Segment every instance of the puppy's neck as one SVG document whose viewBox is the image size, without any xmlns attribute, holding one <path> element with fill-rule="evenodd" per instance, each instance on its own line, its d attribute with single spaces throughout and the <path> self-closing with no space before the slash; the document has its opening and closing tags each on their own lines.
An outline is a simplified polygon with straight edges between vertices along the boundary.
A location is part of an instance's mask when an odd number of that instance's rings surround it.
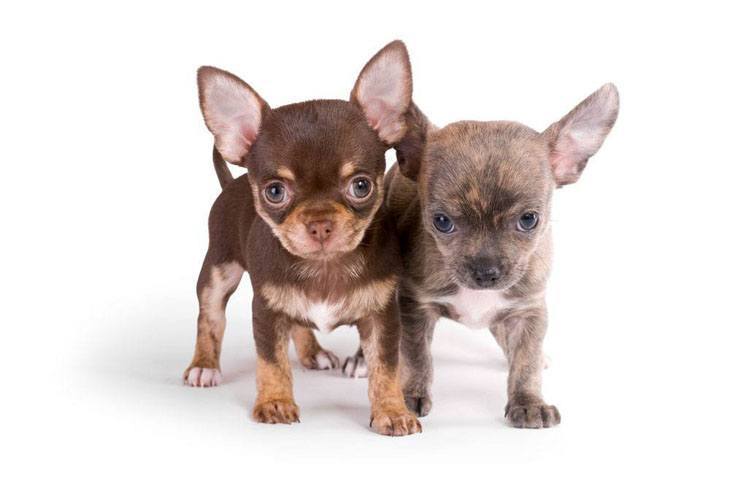
<svg viewBox="0 0 730 477">
<path fill-rule="evenodd" d="M 331 280 L 340 280 L 346 282 L 351 282 L 356 280 L 361 277 L 365 269 L 365 259 L 359 247 L 351 252 L 327 259 L 298 259 L 292 263 L 289 270 L 293 279 L 300 281 L 306 281 L 313 280 L 325 283 Z"/>
</svg>

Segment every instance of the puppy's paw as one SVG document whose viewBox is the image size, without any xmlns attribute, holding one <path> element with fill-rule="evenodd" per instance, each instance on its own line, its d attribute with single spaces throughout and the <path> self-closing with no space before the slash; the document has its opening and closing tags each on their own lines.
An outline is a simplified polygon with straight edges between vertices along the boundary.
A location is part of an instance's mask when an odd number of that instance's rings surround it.
<svg viewBox="0 0 730 477">
<path fill-rule="evenodd" d="M 184 384 L 194 387 L 209 387 L 218 386 L 222 381 L 222 373 L 217 369 L 211 368 L 191 367 L 184 373 Z"/>
<path fill-rule="evenodd" d="M 335 369 L 340 367 L 340 362 L 337 356 L 333 353 L 324 349 L 320 349 L 319 351 L 311 355 L 300 358 L 300 362 L 305 368 L 315 370 L 320 370 Z"/>
<path fill-rule="evenodd" d="M 432 406 L 432 402 L 430 398 L 426 396 L 418 396 L 405 394 L 405 400 L 406 406 L 412 411 L 419 417 L 423 417 L 428 415 L 430 411 Z"/>
<path fill-rule="evenodd" d="M 422 432 L 422 428 L 420 423 L 414 414 L 404 408 L 401 410 L 384 410 L 374 411 L 371 417 L 370 426 L 379 434 L 391 436 L 402 436 Z"/>
<path fill-rule="evenodd" d="M 548 405 L 541 401 L 524 403 L 508 403 L 505 410 L 505 416 L 509 425 L 518 428 L 546 428 L 555 426 L 559 424 L 562 419 L 558 410 L 555 406 Z"/>
<path fill-rule="evenodd" d="M 292 400 L 271 400 L 269 401 L 256 403 L 253 412 L 253 418 L 258 422 L 272 424 L 290 424 L 295 422 L 299 422 L 299 408 Z"/>
<path fill-rule="evenodd" d="M 347 357 L 342 368 L 342 373 L 348 377 L 353 378 L 363 378 L 368 376 L 368 371 L 366 362 L 363 356 L 359 355 L 355 355 L 353 356 Z"/>
</svg>

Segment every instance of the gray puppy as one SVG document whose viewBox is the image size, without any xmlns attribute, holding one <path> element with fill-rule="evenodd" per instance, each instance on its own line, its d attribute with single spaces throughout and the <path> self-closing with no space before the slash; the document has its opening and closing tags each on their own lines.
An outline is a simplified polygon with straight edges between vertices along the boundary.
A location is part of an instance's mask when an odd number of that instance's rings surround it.
<svg viewBox="0 0 730 477">
<path fill-rule="evenodd" d="M 489 328 L 507 357 L 509 365 L 507 420 L 514 427 L 540 428 L 553 426 L 561 422 L 557 407 L 546 404 L 541 395 L 542 345 L 547 326 L 545 292 L 551 257 L 550 204 L 553 189 L 577 181 L 589 158 L 599 149 L 618 116 L 619 98 L 615 86 L 608 83 L 588 97 L 569 113 L 541 134 L 519 123 L 462 121 L 437 129 L 413 104 L 409 112 L 410 130 L 397 149 L 399 166 L 391 169 L 387 177 L 386 207 L 397 226 L 406 271 L 398 293 L 403 327 L 401 343 L 403 388 L 408 407 L 423 417 L 431 410 L 432 359 L 430 349 L 435 322 L 445 316 L 473 328 Z M 343 369 L 350 375 L 363 374 L 362 360 L 356 355 L 348 360 Z"/>
</svg>

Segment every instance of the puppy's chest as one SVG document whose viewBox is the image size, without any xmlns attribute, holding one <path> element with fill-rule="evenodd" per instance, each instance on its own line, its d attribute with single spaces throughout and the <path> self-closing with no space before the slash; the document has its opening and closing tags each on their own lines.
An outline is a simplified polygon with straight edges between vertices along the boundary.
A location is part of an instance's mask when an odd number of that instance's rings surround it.
<svg viewBox="0 0 730 477">
<path fill-rule="evenodd" d="M 328 332 L 340 325 L 353 323 L 366 316 L 378 313 L 384 310 L 395 292 L 396 278 L 390 277 L 385 279 L 375 280 L 335 293 L 328 293 L 324 290 L 317 290 L 307 289 L 297 285 L 291 285 L 267 283 L 262 286 L 261 292 L 269 308 L 275 311 L 283 313 L 293 319 L 313 325 L 319 330 Z"/>
<path fill-rule="evenodd" d="M 503 292 L 491 290 L 474 290 L 460 287 L 456 294 L 432 298 L 430 302 L 440 305 L 447 311 L 448 317 L 471 328 L 482 328 L 486 327 L 503 312 L 513 307 L 514 302 L 504 296 Z"/>
</svg>

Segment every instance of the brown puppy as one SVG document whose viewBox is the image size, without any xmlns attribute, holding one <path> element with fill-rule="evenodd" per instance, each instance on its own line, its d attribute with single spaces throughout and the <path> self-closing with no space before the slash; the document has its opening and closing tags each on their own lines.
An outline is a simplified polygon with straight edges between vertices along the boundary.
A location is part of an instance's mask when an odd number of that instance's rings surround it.
<svg viewBox="0 0 730 477">
<path fill-rule="evenodd" d="M 268 423 L 290 423 L 299 421 L 299 411 L 292 394 L 292 377 L 287 353 L 288 341 L 292 336 L 303 365 L 312 368 L 337 367 L 337 359 L 319 346 L 310 328 L 328 331 L 344 323 L 358 328 L 370 370 L 369 395 L 372 407 L 371 424 L 381 434 L 403 435 L 421 431 L 420 423 L 405 405 L 397 373 L 400 324 L 395 296 L 399 261 L 395 232 L 389 228 L 383 212 L 385 151 L 405 135 L 405 118 L 412 92 L 410 65 L 404 44 L 397 41 L 386 46 L 365 65 L 353 89 L 350 101 L 318 100 L 271 109 L 252 88 L 232 74 L 205 66 L 198 73 L 201 109 L 207 126 L 215 137 L 214 163 L 224 189 L 214 204 L 209 219 L 210 243 L 197 286 L 200 307 L 195 355 L 183 378 L 191 386 L 212 386 L 220 383 L 219 359 L 227 301 L 247 269 L 254 289 L 253 323 L 257 354 L 257 399 L 252 413 L 255 420 Z M 233 181 L 222 159 L 247 168 L 249 173 Z"/>
<path fill-rule="evenodd" d="M 422 417 L 431 409 L 432 363 L 430 345 L 436 320 L 443 316 L 475 328 L 489 328 L 506 354 L 509 364 L 507 419 L 512 426 L 535 428 L 554 426 L 561 421 L 557 408 L 546 404 L 541 396 L 542 344 L 547 325 L 547 314 L 544 297 L 551 255 L 550 206 L 553 188 L 576 182 L 589 159 L 600 147 L 615 122 L 619 105 L 617 89 L 609 83 L 591 95 L 563 118 L 541 134 L 519 123 L 462 121 L 437 130 L 414 105 L 408 113 L 409 131 L 397 149 L 400 169 L 393 168 L 387 175 L 386 208 L 396 221 L 406 268 L 399 295 L 403 331 L 401 345 L 404 392 L 408 406 Z"/>
</svg>

